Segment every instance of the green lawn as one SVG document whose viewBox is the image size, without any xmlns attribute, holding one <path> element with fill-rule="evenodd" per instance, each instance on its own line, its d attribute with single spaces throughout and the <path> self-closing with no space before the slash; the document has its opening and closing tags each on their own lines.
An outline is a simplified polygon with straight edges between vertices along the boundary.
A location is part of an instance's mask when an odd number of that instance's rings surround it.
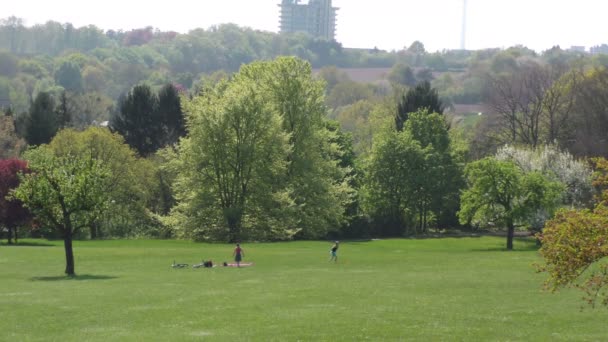
<svg viewBox="0 0 608 342">
<path fill-rule="evenodd" d="M 180 341 L 184 340 L 237 341 L 352 341 L 361 340 L 384 341 L 406 340 L 419 341 L 599 341 L 608 339 L 608 309 L 581 309 L 580 293 L 572 290 L 554 294 L 542 292 L 541 286 L 544 275 L 536 274 L 532 265 L 540 259 L 532 242 L 517 240 L 513 252 L 503 251 L 504 238 L 478 238 L 345 242 L 340 246 L 338 264 L 328 263 L 330 242 L 306 242 L 243 244 L 246 260 L 256 264 L 249 268 L 175 269 L 169 267 L 173 261 L 192 264 L 208 258 L 218 261 L 230 260 L 232 246 L 220 244 L 201 244 L 179 241 L 127 241 L 75 242 L 76 271 L 79 276 L 73 279 L 63 277 L 64 257 L 62 243 L 35 241 L 48 246 L 0 246 L 0 341 Z"/>
</svg>

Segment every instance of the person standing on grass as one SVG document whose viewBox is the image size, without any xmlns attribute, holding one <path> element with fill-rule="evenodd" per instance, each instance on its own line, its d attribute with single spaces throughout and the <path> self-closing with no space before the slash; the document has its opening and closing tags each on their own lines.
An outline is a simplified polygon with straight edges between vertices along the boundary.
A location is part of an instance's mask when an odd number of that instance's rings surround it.
<svg viewBox="0 0 608 342">
<path fill-rule="evenodd" d="M 330 252 L 330 260 L 328 261 L 332 261 L 332 260 L 337 263 L 338 258 L 337 255 L 337 251 L 339 247 L 339 241 L 335 241 L 334 245 L 331 247 Z"/>
<path fill-rule="evenodd" d="M 244 258 L 244 252 L 242 248 L 241 249 L 240 244 L 236 244 L 236 248 L 234 249 L 233 256 L 235 257 L 235 261 L 237 265 L 237 267 L 240 267 L 240 261 L 241 263 L 243 256 Z"/>
</svg>

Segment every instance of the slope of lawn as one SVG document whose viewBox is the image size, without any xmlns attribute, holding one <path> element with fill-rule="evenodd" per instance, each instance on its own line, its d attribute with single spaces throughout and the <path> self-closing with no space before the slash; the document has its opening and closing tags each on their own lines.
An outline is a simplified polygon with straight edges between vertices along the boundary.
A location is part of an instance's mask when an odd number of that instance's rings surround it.
<svg viewBox="0 0 608 342">
<path fill-rule="evenodd" d="M 608 308 L 583 308 L 579 292 L 569 290 L 556 294 L 544 293 L 541 288 L 544 275 L 535 273 L 532 263 L 540 261 L 532 241 L 517 240 L 513 252 L 504 251 L 504 238 L 485 237 L 479 238 L 412 240 L 385 240 L 341 243 L 338 264 L 328 263 L 330 242 L 303 242 L 244 244 L 245 260 L 256 264 L 248 268 L 176 269 L 170 267 L 173 261 L 192 264 L 211 258 L 216 262 L 230 261 L 233 246 L 222 244 L 199 244 L 181 241 L 124 240 L 75 242 L 76 279 L 63 277 L 64 257 L 62 243 L 28 239 L 28 246 L 0 246 L 0 341 L 183 341 L 203 339 L 213 341 L 295 341 L 412 340 L 588 341 L 608 339 Z"/>
</svg>

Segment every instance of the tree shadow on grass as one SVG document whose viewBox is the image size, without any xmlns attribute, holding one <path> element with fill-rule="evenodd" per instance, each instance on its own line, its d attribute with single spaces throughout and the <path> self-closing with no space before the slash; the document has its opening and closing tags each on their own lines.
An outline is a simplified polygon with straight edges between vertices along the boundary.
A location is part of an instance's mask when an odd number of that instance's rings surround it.
<svg viewBox="0 0 608 342">
<path fill-rule="evenodd" d="M 59 276 L 52 276 L 34 277 L 30 278 L 30 281 L 71 281 L 94 280 L 109 280 L 119 278 L 115 276 L 97 275 L 82 274 L 82 275 L 69 276 L 65 275 Z"/>
<path fill-rule="evenodd" d="M 537 244 L 535 239 L 529 238 L 515 238 L 514 243 L 513 250 L 507 250 L 506 246 L 506 239 L 505 241 L 505 245 L 501 246 L 482 248 L 476 248 L 470 250 L 476 252 L 524 252 L 537 251 L 541 248 Z"/>
<path fill-rule="evenodd" d="M 50 243 L 46 242 L 30 241 L 19 241 L 17 244 L 13 243 L 14 244 L 9 244 L 5 242 L 0 244 L 1 247 L 53 247 L 57 245 Z"/>
</svg>

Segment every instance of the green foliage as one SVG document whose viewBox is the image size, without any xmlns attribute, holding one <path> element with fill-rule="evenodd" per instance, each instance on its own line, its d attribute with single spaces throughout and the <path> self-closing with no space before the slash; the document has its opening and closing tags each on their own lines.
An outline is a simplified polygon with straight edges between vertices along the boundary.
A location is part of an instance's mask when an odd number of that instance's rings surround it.
<svg viewBox="0 0 608 342">
<path fill-rule="evenodd" d="M 181 235 L 201 239 L 221 239 L 234 241 L 245 238 L 278 239 L 291 238 L 297 231 L 304 237 L 321 237 L 330 230 L 339 228 L 352 192 L 348 184 L 349 168 L 340 166 L 345 160 L 344 145 L 336 130 L 328 130 L 324 122 L 323 90 L 321 82 L 313 80 L 309 63 L 294 58 L 281 58 L 271 62 L 256 62 L 242 67 L 240 72 L 229 80 L 207 88 L 185 106 L 188 116 L 188 137 L 180 142 L 180 152 L 172 167 L 180 174 L 175 183 L 177 204 L 167 222 L 179 229 Z"/>
<path fill-rule="evenodd" d="M 66 266 L 65 273 L 69 275 L 75 275 L 74 261 L 72 247 L 72 239 L 78 231 L 93 224 L 106 210 L 110 199 L 109 194 L 106 190 L 110 173 L 107 167 L 101 161 L 90 156 L 76 156 L 72 155 L 62 156 L 56 155 L 46 144 L 27 151 L 24 156 L 32 173 L 24 175 L 19 186 L 13 193 L 14 198 L 20 200 L 34 215 L 37 221 L 42 227 L 52 229 L 64 239 L 66 256 Z"/>
<path fill-rule="evenodd" d="M 157 95 L 153 93 L 151 88 L 146 84 L 136 85 L 125 97 L 119 100 L 119 111 L 110 120 L 111 129 L 121 134 L 132 148 L 136 149 L 141 156 L 148 156 L 165 146 L 176 143 L 180 137 L 185 135 L 184 119 L 181 104 L 180 96 L 176 88 L 170 84 L 163 86 Z"/>
<path fill-rule="evenodd" d="M 176 144 L 180 138 L 186 135 L 185 120 L 183 112 L 182 112 L 180 96 L 177 89 L 173 84 L 166 84 L 158 91 L 158 117 L 163 128 L 164 138 L 161 146 L 163 146 Z"/>
<path fill-rule="evenodd" d="M 18 136 L 15 127 L 14 123 L 14 119 L 12 116 L 4 115 L 0 114 L 0 159 L 7 159 L 17 157 L 20 155 L 23 150 L 25 150 L 26 144 L 24 140 Z"/>
<path fill-rule="evenodd" d="M 499 149 L 496 154 L 497 160 L 507 160 L 512 161 L 526 173 L 533 172 L 539 172 L 549 179 L 557 181 L 563 184 L 565 192 L 562 198 L 562 204 L 575 208 L 581 208 L 586 206 L 590 203 L 593 194 L 593 190 L 591 182 L 592 178 L 592 170 L 586 161 L 577 159 L 572 154 L 553 145 L 546 145 L 540 146 L 535 149 L 506 145 Z M 544 219 L 540 223 L 539 228 L 544 225 Z"/>
<path fill-rule="evenodd" d="M 109 171 L 106 186 L 104 190 L 111 199 L 108 210 L 112 211 L 112 215 L 105 215 L 88 226 L 90 238 L 115 237 L 155 236 L 154 230 L 157 224 L 147 209 L 154 200 L 155 192 L 158 183 L 155 178 L 156 166 L 145 160 L 137 158 L 136 154 L 125 142 L 122 136 L 116 133 L 111 133 L 107 128 L 91 127 L 81 132 L 70 129 L 60 131 L 48 146 L 56 156 L 67 158 L 74 156 L 81 158 L 93 158 L 103 164 Z"/>
<path fill-rule="evenodd" d="M 424 109 L 429 113 L 434 113 L 443 114 L 444 106 L 439 98 L 437 90 L 433 89 L 428 81 L 423 81 L 413 88 L 408 90 L 406 94 L 404 94 L 398 104 L 397 113 L 395 117 L 395 122 L 397 130 L 401 131 L 404 127 L 406 121 L 408 120 L 409 114 Z"/>
<path fill-rule="evenodd" d="M 388 128 L 386 131 L 375 137 L 369 164 L 366 170 L 367 174 L 365 184 L 362 190 L 364 197 L 364 208 L 376 221 L 381 220 L 376 224 L 379 228 L 376 233 L 386 236 L 395 236 L 407 233 L 406 229 L 411 218 L 408 218 L 408 209 L 414 200 L 412 190 L 417 178 L 423 176 L 421 172 L 424 159 L 423 151 L 418 142 L 414 140 L 409 132 L 401 133 L 396 132 Z"/>
<path fill-rule="evenodd" d="M 591 306 L 599 302 L 608 307 L 608 265 L 605 261 L 608 254 L 608 209 L 607 205 L 608 193 L 608 161 L 602 157 L 593 160 L 595 172 L 594 177 L 594 185 L 602 192 L 598 197 L 598 204 L 591 210 L 587 209 L 579 210 L 561 210 L 546 225 L 542 234 L 538 236 L 543 244 L 540 252 L 544 259 L 544 264 L 538 266 L 538 270 L 549 273 L 545 283 L 547 289 L 554 291 L 566 287 L 573 286 L 586 293 L 584 298 Z"/>
<path fill-rule="evenodd" d="M 29 114 L 26 121 L 25 134 L 25 138 L 29 145 L 38 145 L 48 143 L 57 132 L 59 123 L 55 111 L 55 102 L 53 98 L 49 93 L 41 92 L 38 95 L 31 106 Z"/>
<path fill-rule="evenodd" d="M 397 63 L 392 68 L 388 78 L 391 83 L 412 87 L 416 85 L 416 77 L 411 67 L 405 64 L 401 63 Z"/>
<path fill-rule="evenodd" d="M 366 208 L 382 228 L 378 233 L 386 235 L 400 235 L 404 233 L 426 233 L 429 226 L 436 224 L 442 226 L 449 224 L 458 206 L 458 193 L 462 184 L 461 169 L 453 155 L 447 125 L 442 115 L 436 114 L 428 114 L 423 110 L 411 114 L 402 132 L 395 131 L 393 127 L 387 126 L 383 132 L 374 137 L 374 145 L 367 171 L 367 179 L 364 189 L 366 196 Z M 408 230 L 409 225 L 414 225 L 415 229 Z"/>
<path fill-rule="evenodd" d="M 524 174 L 518 166 L 510 161 L 502 161 L 489 157 L 468 164 L 465 170 L 468 186 L 461 196 L 461 207 L 458 213 L 461 224 L 469 223 L 486 225 L 491 224 L 505 225 L 508 229 L 507 242 L 507 249 L 512 249 L 513 236 L 516 225 L 529 225 L 535 213 L 542 209 L 551 212 L 556 209 L 564 189 L 562 184 L 549 180 L 539 172 L 532 172 Z"/>
<path fill-rule="evenodd" d="M 158 99 L 148 85 L 142 84 L 134 87 L 119 103 L 119 112 L 110 120 L 110 126 L 112 130 L 119 133 L 124 137 L 126 142 L 142 156 L 147 156 L 153 153 L 161 147 L 160 142 L 162 133 L 159 114 L 157 110 L 158 106 Z"/>
<path fill-rule="evenodd" d="M 548 273 L 548 278 L 545 283 L 548 289 L 555 291 L 564 287 L 573 286 L 585 292 L 585 299 L 591 306 L 599 302 L 608 307 L 608 295 L 607 291 L 608 275 L 608 264 L 604 261 L 608 255 L 608 209 L 603 204 L 592 210 L 562 210 L 557 213 L 554 218 L 547 223 L 540 238 L 543 245 L 540 251 L 545 263 L 538 269 Z"/>
<path fill-rule="evenodd" d="M 327 97 L 327 103 L 330 108 L 337 108 L 355 103 L 355 102 L 359 101 L 372 99 L 374 96 L 373 88 L 369 85 L 363 84 L 352 81 L 339 82 L 332 88 Z"/>
<path fill-rule="evenodd" d="M 59 68 L 55 74 L 55 80 L 58 85 L 62 86 L 65 90 L 74 92 L 78 92 L 82 91 L 83 87 L 83 81 L 81 72 L 79 64 L 70 61 L 66 61 L 61 64 Z"/>
<path fill-rule="evenodd" d="M 269 106 L 266 94 L 262 91 L 258 81 L 265 71 L 263 63 L 242 67 L 241 73 L 228 83 L 221 83 L 184 104 L 188 117 L 189 136 L 180 143 L 179 169 L 180 175 L 176 185 L 176 193 L 179 204 L 173 211 L 172 216 L 177 222 L 181 235 L 201 239 L 220 239 L 236 241 L 248 236 L 250 230 L 264 220 L 257 214 L 271 213 L 273 208 L 264 205 L 277 205 L 273 197 L 277 196 L 274 181 L 284 173 L 287 148 L 286 135 L 281 132 L 281 121 L 278 113 Z"/>
</svg>

